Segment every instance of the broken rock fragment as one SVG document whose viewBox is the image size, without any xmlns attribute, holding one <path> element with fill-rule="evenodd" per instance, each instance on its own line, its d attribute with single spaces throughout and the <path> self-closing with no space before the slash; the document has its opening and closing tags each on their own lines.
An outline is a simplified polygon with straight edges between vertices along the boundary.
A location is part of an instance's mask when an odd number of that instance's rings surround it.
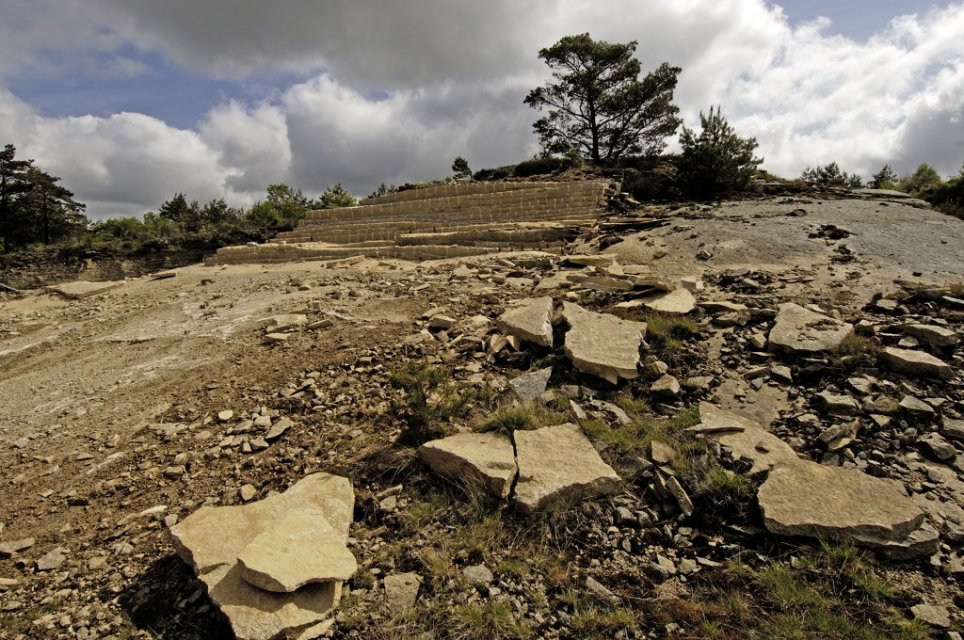
<svg viewBox="0 0 964 640">
<path fill-rule="evenodd" d="M 925 352 L 892 347 L 885 347 L 882 354 L 883 359 L 896 371 L 914 377 L 925 377 L 945 379 L 950 379 L 953 374 L 951 367 L 941 360 Z"/>
<path fill-rule="evenodd" d="M 499 329 L 503 332 L 542 347 L 552 347 L 553 337 L 551 318 L 553 303 L 552 297 L 541 297 L 521 301 L 513 308 L 506 311 L 499 317 L 497 322 Z"/>
<path fill-rule="evenodd" d="M 252 585 L 243 577 L 244 567 L 237 559 L 261 534 L 272 529 L 287 514 L 300 510 L 318 510 L 336 532 L 346 540 L 353 514 L 354 494 L 348 478 L 322 473 L 307 476 L 282 493 L 243 506 L 203 507 L 170 529 L 174 547 L 179 556 L 192 567 L 207 587 L 212 600 L 226 616 L 238 640 L 269 640 L 288 630 L 301 628 L 321 622 L 331 615 L 331 609 L 337 604 L 341 591 L 341 582 L 336 580 L 307 585 L 291 593 L 272 592 Z"/>
<path fill-rule="evenodd" d="M 646 333 L 646 324 L 622 319 L 610 314 L 595 313 L 568 302 L 563 302 L 561 318 L 569 327 L 565 337 L 565 352 L 577 370 L 602 378 L 614 384 L 621 378 L 632 379 L 638 377 L 637 367 L 640 361 L 639 350 Z"/>
<path fill-rule="evenodd" d="M 643 307 L 651 311 L 673 315 L 683 315 L 692 312 L 696 306 L 696 300 L 692 293 L 686 288 L 680 288 L 667 292 L 659 292 L 637 299 L 617 304 L 616 307 L 629 309 Z"/>
<path fill-rule="evenodd" d="M 520 510 L 528 514 L 554 505 L 569 504 L 583 499 L 614 494 L 621 490 L 621 480 L 612 468 L 604 462 L 595 449 L 577 425 L 569 423 L 530 431 L 515 431 L 514 436 L 519 473 L 515 491 L 515 503 Z"/>
<path fill-rule="evenodd" d="M 498 433 L 463 433 L 428 442 L 419 448 L 419 456 L 434 472 L 456 480 L 467 486 L 483 486 L 500 499 L 508 496 L 517 471 L 514 451 L 512 443 L 508 436 Z"/>
<path fill-rule="evenodd" d="M 779 306 L 775 324 L 769 335 L 769 343 L 772 349 L 803 354 L 830 351 L 838 348 L 845 338 L 853 334 L 853 325 L 835 319 L 815 312 L 793 303 L 784 303 Z"/>
<path fill-rule="evenodd" d="M 249 584 L 269 591 L 290 593 L 310 583 L 349 579 L 358 567 L 354 557 L 345 545 L 347 536 L 335 530 L 321 511 L 315 508 L 291 510 L 258 536 L 239 554 L 238 561 L 242 568 L 242 576 Z"/>
<path fill-rule="evenodd" d="M 553 371 L 553 367 L 547 367 L 542 369 L 525 373 L 509 381 L 509 383 L 516 395 L 523 401 L 528 401 L 536 399 L 545 392 Z"/>
</svg>

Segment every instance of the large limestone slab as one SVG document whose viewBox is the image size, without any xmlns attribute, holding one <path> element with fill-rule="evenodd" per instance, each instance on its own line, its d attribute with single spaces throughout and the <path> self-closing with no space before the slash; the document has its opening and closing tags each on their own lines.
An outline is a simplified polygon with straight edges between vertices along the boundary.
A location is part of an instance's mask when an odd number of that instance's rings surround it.
<svg viewBox="0 0 964 640">
<path fill-rule="evenodd" d="M 639 350 L 646 333 L 646 323 L 624 320 L 610 314 L 595 313 L 568 302 L 563 302 L 561 318 L 570 327 L 565 337 L 565 352 L 577 370 L 602 378 L 614 384 L 621 378 L 632 379 L 638 376 L 637 367 L 640 359 Z"/>
<path fill-rule="evenodd" d="M 553 335 L 551 320 L 553 301 L 551 297 L 540 297 L 520 301 L 512 308 L 504 312 L 497 320 L 497 325 L 501 331 L 542 347 L 552 347 Z"/>
<path fill-rule="evenodd" d="M 583 499 L 618 493 L 621 489 L 621 480 L 614 470 L 602 460 L 598 453 L 577 425 L 569 423 L 530 431 L 514 431 L 514 436 L 519 473 L 515 491 L 515 504 L 522 512 L 531 513 L 552 506 L 572 503 Z"/>
<path fill-rule="evenodd" d="M 498 433 L 464 433 L 428 442 L 419 447 L 419 456 L 434 472 L 454 479 L 470 487 L 481 486 L 501 499 L 507 497 L 517 472 L 514 448 L 508 436 Z"/>
<path fill-rule="evenodd" d="M 856 469 L 827 466 L 808 461 L 774 466 L 758 491 L 757 497 L 766 528 L 775 534 L 844 539 L 859 543 L 871 540 L 892 541 L 905 539 L 921 525 L 925 514 L 905 493 L 899 483 L 892 480 L 874 477 Z"/>
<path fill-rule="evenodd" d="M 692 312 L 696 306 L 696 299 L 690 291 L 684 288 L 680 288 L 667 292 L 660 292 L 617 304 L 616 308 L 630 309 L 644 307 L 651 311 L 672 315 L 684 315 Z"/>
<path fill-rule="evenodd" d="M 258 535 L 240 554 L 238 561 L 242 568 L 242 577 L 251 585 L 273 592 L 291 593 L 308 584 L 349 579 L 357 569 L 356 560 L 346 546 L 346 534 L 334 529 L 319 509 L 295 509 L 287 513 L 270 528 Z"/>
<path fill-rule="evenodd" d="M 954 373 L 948 364 L 926 352 L 892 347 L 885 347 L 881 357 L 896 371 L 915 377 L 926 377 L 946 379 L 950 379 Z"/>
<path fill-rule="evenodd" d="M 237 560 L 244 550 L 263 532 L 270 529 L 288 513 L 301 509 L 318 509 L 339 536 L 346 540 L 353 514 L 354 494 L 348 478 L 322 473 L 307 476 L 281 494 L 272 495 L 260 501 L 239 506 L 203 507 L 170 530 L 175 550 L 181 558 L 191 565 L 205 584 L 213 601 L 227 617 L 237 638 L 241 640 L 268 640 L 287 630 L 300 628 L 325 620 L 340 596 L 341 583 L 337 581 L 308 585 L 292 593 L 275 593 L 251 585 L 242 576 L 243 567 Z"/>
<path fill-rule="evenodd" d="M 853 325 L 835 319 L 812 311 L 793 303 L 779 304 L 775 325 L 769 333 L 769 343 L 772 349 L 804 354 L 830 351 L 838 348 L 843 341 L 853 333 Z"/>
<path fill-rule="evenodd" d="M 781 463 L 792 463 L 798 461 L 798 456 L 791 447 L 779 438 L 750 420 L 706 402 L 701 402 L 699 406 L 701 422 L 694 430 L 702 432 L 716 440 L 722 445 L 731 449 L 735 458 L 744 458 L 752 462 L 752 467 L 747 473 L 751 476 L 766 472 Z"/>
<path fill-rule="evenodd" d="M 79 281 L 75 281 L 49 286 L 45 288 L 49 291 L 71 299 L 81 299 L 97 295 L 124 285 L 126 281 L 107 281 L 101 282 Z"/>
</svg>

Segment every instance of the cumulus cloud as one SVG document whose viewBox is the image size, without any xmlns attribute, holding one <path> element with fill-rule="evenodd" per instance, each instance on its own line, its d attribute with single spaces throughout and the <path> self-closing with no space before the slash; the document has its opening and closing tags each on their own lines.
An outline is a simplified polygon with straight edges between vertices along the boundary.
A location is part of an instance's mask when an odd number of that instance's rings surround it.
<svg viewBox="0 0 964 640">
<path fill-rule="evenodd" d="M 696 125 L 698 112 L 718 103 L 741 134 L 756 136 L 767 168 L 781 175 L 797 175 L 804 166 L 834 161 L 867 177 L 885 162 L 906 173 L 925 160 L 945 174 L 957 173 L 964 155 L 964 4 L 960 0 L 926 13 L 900 17 L 865 42 L 831 34 L 826 19 L 792 26 L 782 8 L 759 0 L 677 0 L 671 2 L 552 0 L 474 2 L 449 0 L 289 2 L 266 3 L 254 0 L 167 1 L 163 3 L 89 0 L 83 3 L 46 0 L 0 0 L 6 20 L 0 27 L 0 77 L 28 73 L 63 73 L 71 61 L 94 55 L 117 63 L 99 72 L 134 75 L 149 73 L 137 52 L 160 56 L 190 73 L 238 80 L 295 70 L 301 77 L 257 100 L 225 99 L 200 116 L 196 127 L 180 130 L 144 113 L 49 118 L 0 86 L 0 133 L 62 178 L 95 213 L 141 213 L 181 190 L 200 200 L 224 196 L 233 204 L 250 205 L 269 183 L 283 181 L 315 194 L 337 180 L 361 194 L 383 181 L 396 183 L 447 175 L 453 156 L 462 155 L 476 168 L 518 161 L 537 151 L 530 125 L 536 116 L 521 103 L 528 89 L 545 80 L 548 74 L 535 53 L 567 34 L 589 31 L 594 37 L 614 41 L 639 40 L 637 54 L 646 69 L 667 61 L 683 68 L 676 96 L 688 125 Z"/>
</svg>

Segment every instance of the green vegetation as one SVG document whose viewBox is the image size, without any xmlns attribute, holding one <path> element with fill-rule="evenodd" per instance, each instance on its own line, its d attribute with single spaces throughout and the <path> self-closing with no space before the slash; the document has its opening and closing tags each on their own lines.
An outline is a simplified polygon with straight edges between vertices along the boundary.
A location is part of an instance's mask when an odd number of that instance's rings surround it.
<svg viewBox="0 0 964 640">
<path fill-rule="evenodd" d="M 16 148 L 8 143 L 0 153 L 0 236 L 4 252 L 8 253 L 14 248 L 40 242 L 47 244 L 66 238 L 86 226 L 87 219 L 82 212 L 87 206 L 73 200 L 73 193 L 59 184 L 60 178 L 52 176 L 34 165 L 34 160 L 20 160 L 16 158 Z"/>
<path fill-rule="evenodd" d="M 892 169 L 889 164 L 885 164 L 878 173 L 874 174 L 868 186 L 875 189 L 896 189 L 898 184 L 899 177 Z"/>
<path fill-rule="evenodd" d="M 529 430 L 568 422 L 568 415 L 544 404 L 538 402 L 514 403 L 501 405 L 492 412 L 483 417 L 476 427 L 477 432 L 498 432 L 509 434 L 516 430 Z"/>
<path fill-rule="evenodd" d="M 472 177 L 472 171 L 466 159 L 458 155 L 454 160 L 452 166 L 452 170 L 454 173 L 454 177 L 458 179 L 468 179 Z"/>
<path fill-rule="evenodd" d="M 879 344 L 870 338 L 855 334 L 851 334 L 843 340 L 831 355 L 831 360 L 834 366 L 840 367 L 848 371 L 852 371 L 864 367 L 872 367 L 876 366 L 883 350 Z"/>
<path fill-rule="evenodd" d="M 834 187 L 859 188 L 863 187 L 863 180 L 855 173 L 849 174 L 841 170 L 839 166 L 836 162 L 831 162 L 826 165 L 813 168 L 808 166 L 801 174 L 801 179 L 809 183 L 823 186 Z"/>
<path fill-rule="evenodd" d="M 695 198 L 707 198 L 730 192 L 745 191 L 762 160 L 753 156 L 758 142 L 753 138 L 740 138 L 729 124 L 719 108 L 711 108 L 708 116 L 700 112 L 701 131 L 698 137 L 693 130 L 684 127 L 680 137 L 682 153 L 677 164 L 680 175 L 680 181 L 683 192 Z"/>
<path fill-rule="evenodd" d="M 818 638 L 838 640 L 864 639 L 922 640 L 931 636 L 923 624 L 904 620 L 895 605 L 899 603 L 891 586 L 878 576 L 871 561 L 851 546 L 824 544 L 820 549 L 789 564 L 775 561 L 756 568 L 741 564 L 730 564 L 700 579 L 702 596 L 689 606 L 693 619 L 702 618 L 701 630 L 709 638 L 744 637 L 779 640 Z"/>
<path fill-rule="evenodd" d="M 532 125 L 546 156 L 556 155 L 584 157 L 595 164 L 634 154 L 653 155 L 665 148 L 665 139 L 675 133 L 679 126 L 678 108 L 672 102 L 680 68 L 665 63 L 640 80 L 641 64 L 633 55 L 638 43 L 633 41 L 624 44 L 596 41 L 586 34 L 566 36 L 550 47 L 540 50 L 539 56 L 553 71 L 553 81 L 531 90 L 524 103 L 537 110 L 547 110 L 547 114 Z"/>
<path fill-rule="evenodd" d="M 897 188 L 915 197 L 924 198 L 930 193 L 941 186 L 942 180 L 939 174 L 933 167 L 926 163 L 921 163 L 910 176 L 902 177 L 898 183 Z"/>
<path fill-rule="evenodd" d="M 405 426 L 399 441 L 404 444 L 418 445 L 428 440 L 444 435 L 447 422 L 452 418 L 464 416 L 473 397 L 464 391 L 456 389 L 446 368 L 437 366 L 430 366 L 423 361 L 413 361 L 394 371 L 390 377 L 390 384 L 400 392 L 391 402 L 390 409 L 393 416 L 402 421 Z"/>
</svg>

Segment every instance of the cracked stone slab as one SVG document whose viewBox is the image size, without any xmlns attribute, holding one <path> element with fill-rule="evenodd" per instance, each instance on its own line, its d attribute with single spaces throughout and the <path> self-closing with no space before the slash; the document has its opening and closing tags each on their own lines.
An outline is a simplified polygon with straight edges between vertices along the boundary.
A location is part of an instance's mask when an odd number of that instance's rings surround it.
<svg viewBox="0 0 964 640">
<path fill-rule="evenodd" d="M 516 506 L 525 513 L 532 513 L 552 506 L 569 504 L 585 499 L 615 494 L 621 491 L 621 480 L 614 470 L 603 461 L 596 450 L 577 425 L 569 423 L 530 431 L 515 430 L 514 436 L 519 473 L 514 496 Z"/>
<path fill-rule="evenodd" d="M 273 592 L 291 593 L 308 584 L 323 582 L 348 580 L 357 569 L 357 562 L 346 546 L 346 536 L 334 529 L 319 509 L 296 509 L 285 514 L 274 525 L 257 536 L 239 555 L 238 561 L 242 568 L 242 577 L 251 585 Z"/>
<path fill-rule="evenodd" d="M 499 498 L 507 497 L 517 473 L 515 454 L 512 442 L 508 436 L 498 433 L 463 433 L 425 443 L 419 449 L 419 456 L 435 473 L 451 478 L 468 486 L 482 486 Z"/>
<path fill-rule="evenodd" d="M 853 325 L 835 319 L 812 311 L 793 303 L 784 303 L 779 306 L 775 324 L 769 333 L 769 343 L 772 349 L 804 354 L 831 351 L 839 347 L 843 340 L 853 334 Z"/>
<path fill-rule="evenodd" d="M 553 334 L 551 319 L 553 301 L 550 296 L 522 300 L 518 302 L 510 309 L 504 312 L 497 320 L 497 324 L 500 330 L 521 340 L 530 342 L 540 347 L 552 347 L 553 341 Z"/>
<path fill-rule="evenodd" d="M 317 509 L 340 535 L 346 538 L 353 517 L 354 495 L 350 480 L 346 478 L 325 473 L 317 473 L 305 477 L 283 493 L 273 495 L 259 501 L 237 506 L 203 507 L 169 530 L 175 550 L 181 558 L 191 566 L 206 585 L 212 600 L 226 616 L 238 640 L 268 640 L 288 630 L 297 629 L 321 622 L 330 615 L 340 596 L 341 582 L 335 581 L 308 585 L 292 593 L 275 593 L 251 585 L 242 576 L 243 567 L 237 560 L 246 547 L 265 531 L 270 529 L 287 514 L 298 509 Z"/>
<path fill-rule="evenodd" d="M 592 312 L 572 303 L 564 302 L 560 318 L 569 326 L 565 339 L 564 351 L 578 371 L 596 376 L 615 384 L 621 379 L 635 379 L 638 374 L 637 368 L 640 360 L 639 350 L 646 333 L 646 323 L 624 320 L 610 314 Z"/>
</svg>

